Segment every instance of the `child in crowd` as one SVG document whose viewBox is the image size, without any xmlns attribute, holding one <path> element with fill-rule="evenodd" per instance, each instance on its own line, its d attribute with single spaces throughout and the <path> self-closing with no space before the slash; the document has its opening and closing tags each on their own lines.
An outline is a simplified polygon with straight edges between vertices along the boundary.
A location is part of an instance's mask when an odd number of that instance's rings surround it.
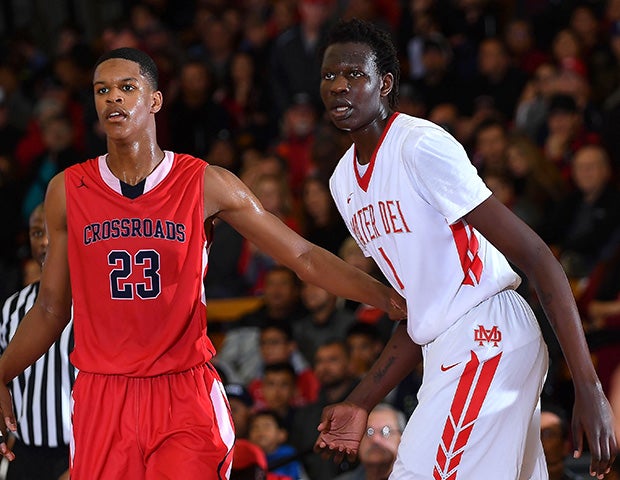
<svg viewBox="0 0 620 480">
<path fill-rule="evenodd" d="M 271 471 L 288 476 L 292 480 L 298 480 L 302 478 L 302 469 L 301 465 L 295 458 L 296 452 L 295 448 L 287 443 L 288 435 L 278 414 L 272 411 L 264 410 L 254 414 L 250 420 L 249 429 L 249 440 L 258 445 L 265 451 Z M 291 461 L 285 462 L 289 457 Z"/>
</svg>

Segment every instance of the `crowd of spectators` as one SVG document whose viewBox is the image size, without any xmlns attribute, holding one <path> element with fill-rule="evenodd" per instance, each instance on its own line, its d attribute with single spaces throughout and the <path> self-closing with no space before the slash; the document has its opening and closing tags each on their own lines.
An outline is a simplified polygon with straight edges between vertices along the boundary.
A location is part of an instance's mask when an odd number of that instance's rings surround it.
<svg viewBox="0 0 620 480">
<path fill-rule="evenodd" d="M 355 17 L 373 21 L 391 33 L 399 49 L 402 72 L 399 111 L 433 120 L 455 136 L 465 147 L 474 165 L 494 194 L 546 241 L 561 261 L 573 287 L 600 377 L 620 414 L 620 135 L 620 0 L 564 0 L 560 2 L 481 0 L 204 0 L 188 2 L 147 0 L 125 3 L 125 13 L 89 39 L 74 23 L 61 26 L 50 45 L 37 45 L 32 31 L 13 32 L 0 40 L 0 271 L 0 293 L 4 298 L 21 286 L 28 258 L 27 221 L 33 208 L 42 201 L 48 181 L 66 166 L 106 152 L 92 101 L 91 69 L 99 54 L 124 45 L 147 50 L 159 67 L 164 107 L 158 115 L 158 140 L 164 149 L 191 154 L 236 172 L 268 209 L 305 237 L 380 277 L 352 242 L 330 196 L 326 183 L 338 159 L 350 144 L 347 136 L 335 129 L 325 117 L 319 96 L 321 42 L 329 26 L 339 19 Z M 222 374 L 242 391 L 243 405 L 252 404 L 250 392 L 272 413 L 278 410 L 257 383 L 268 372 L 281 381 L 292 406 L 285 419 L 269 414 L 238 429 L 243 435 L 263 429 L 306 452 L 310 446 L 298 443 L 288 428 L 297 421 L 294 410 L 303 410 L 306 423 L 316 416 L 316 406 L 344 395 L 356 382 L 389 334 L 390 324 L 380 312 L 337 299 L 311 285 L 299 285 L 290 275 L 223 222 L 215 227 L 206 286 L 208 299 L 264 295 L 266 304 L 231 327 L 219 357 Z M 544 395 L 570 411 L 572 390 L 553 335 L 547 334 L 552 364 Z M 367 336 L 369 345 L 352 369 L 338 370 L 354 349 L 348 342 L 361 322 L 377 330 Z M 389 399 L 408 415 L 415 406 L 416 372 Z M 321 479 L 341 473 L 314 460 L 301 468 L 321 470 Z M 534 294 L 525 282 L 519 290 L 539 313 Z M 307 392 L 294 390 L 302 371 Z M 269 348 L 283 348 L 271 361 Z M 292 369 L 281 366 L 292 358 Z"/>
</svg>

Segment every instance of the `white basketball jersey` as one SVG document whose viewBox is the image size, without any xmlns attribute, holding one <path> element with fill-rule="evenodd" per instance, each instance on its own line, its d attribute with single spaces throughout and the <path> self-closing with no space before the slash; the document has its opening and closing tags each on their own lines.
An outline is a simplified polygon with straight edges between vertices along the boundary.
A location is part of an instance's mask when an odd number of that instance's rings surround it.
<svg viewBox="0 0 620 480">
<path fill-rule="evenodd" d="M 430 122 L 399 113 L 392 116 L 365 172 L 361 175 L 354 144 L 343 156 L 330 179 L 330 188 L 336 204 L 351 233 L 367 256 L 372 256 L 392 286 L 408 300 L 408 333 L 417 344 L 428 344 L 453 324 L 470 309 L 501 290 L 519 286 L 520 278 L 510 267 L 505 257 L 478 232 L 461 218 L 488 198 L 491 193 L 480 178 L 462 146 L 442 128 Z"/>
</svg>

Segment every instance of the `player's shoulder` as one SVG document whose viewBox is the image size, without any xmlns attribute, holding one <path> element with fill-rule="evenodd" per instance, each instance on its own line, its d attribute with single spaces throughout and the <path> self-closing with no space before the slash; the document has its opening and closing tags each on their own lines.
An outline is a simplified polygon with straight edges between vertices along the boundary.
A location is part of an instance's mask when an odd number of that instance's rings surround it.
<svg viewBox="0 0 620 480">
<path fill-rule="evenodd" d="M 405 140 L 410 141 L 417 141 L 421 140 L 434 141 L 446 141 L 451 142 L 456 140 L 442 127 L 428 120 L 421 118 L 399 113 L 395 119 L 391 128 L 396 133 L 400 133 Z"/>
</svg>

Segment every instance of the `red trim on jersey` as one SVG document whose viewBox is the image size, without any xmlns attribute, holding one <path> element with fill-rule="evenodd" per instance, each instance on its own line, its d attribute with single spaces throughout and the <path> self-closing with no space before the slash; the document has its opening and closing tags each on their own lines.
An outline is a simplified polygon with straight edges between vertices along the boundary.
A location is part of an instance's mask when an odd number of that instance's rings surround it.
<svg viewBox="0 0 620 480">
<path fill-rule="evenodd" d="M 384 250 L 383 247 L 379 247 L 378 249 L 384 259 L 390 268 L 392 272 L 397 283 L 401 290 L 404 290 L 404 285 L 398 275 L 392 262 Z"/>
<path fill-rule="evenodd" d="M 501 353 L 487 360 L 481 364 L 475 353 L 471 350 L 471 359 L 466 365 L 458 384 L 437 452 L 436 461 L 432 477 L 437 480 L 448 479 L 456 480 L 458 468 L 466 445 L 487 394 L 501 357 Z"/>
<path fill-rule="evenodd" d="M 354 154 L 353 156 L 354 170 L 358 185 L 365 193 L 368 189 L 369 183 L 373 172 L 377 154 L 378 151 L 393 122 L 400 113 L 396 112 L 395 111 L 389 119 L 376 147 L 372 155 L 367 169 L 363 176 L 359 174 L 359 166 L 357 160 L 357 153 L 355 145 L 354 148 Z"/>
<path fill-rule="evenodd" d="M 483 268 L 483 264 L 478 254 L 479 246 L 479 242 L 472 227 L 463 221 L 450 225 L 464 275 L 462 285 L 475 285 L 479 283 Z"/>
</svg>

